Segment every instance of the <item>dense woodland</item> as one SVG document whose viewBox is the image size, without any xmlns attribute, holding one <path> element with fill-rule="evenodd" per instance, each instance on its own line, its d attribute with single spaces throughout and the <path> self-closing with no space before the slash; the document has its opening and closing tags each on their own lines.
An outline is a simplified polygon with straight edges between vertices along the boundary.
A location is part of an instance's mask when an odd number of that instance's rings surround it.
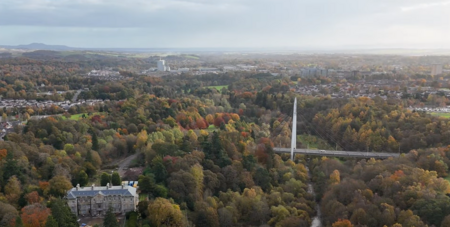
<svg viewBox="0 0 450 227">
<path fill-rule="evenodd" d="M 109 174 L 125 156 L 137 155 L 133 165 L 143 169 L 142 174 L 121 176 L 123 180 L 138 180 L 140 193 L 148 196 L 140 202 L 136 213 L 127 214 L 127 226 L 309 226 L 316 215 L 316 204 L 321 206 L 323 224 L 330 227 L 349 226 L 389 227 L 412 226 L 450 226 L 450 185 L 447 179 L 450 162 L 450 120 L 412 111 L 405 108 L 412 98 L 401 100 L 385 100 L 377 98 L 337 99 L 312 97 L 294 93 L 291 88 L 292 80 L 265 74 L 235 72 L 216 75 L 150 77 L 140 76 L 130 73 L 127 81 L 103 82 L 83 78 L 79 75 L 83 70 L 101 65 L 121 68 L 126 71 L 142 67 L 147 63 L 142 60 L 117 61 L 109 59 L 90 61 L 34 60 L 26 58 L 16 58 L 0 61 L 0 93 L 5 97 L 32 97 L 36 83 L 63 87 L 67 90 L 77 90 L 83 84 L 90 88 L 79 96 L 86 98 L 111 99 L 103 105 L 74 108 L 63 114 L 39 120 L 28 120 L 25 126 L 16 128 L 15 133 L 8 134 L 0 144 L 0 226 L 77 226 L 76 219 L 64 202 L 66 191 L 76 185 L 86 186 L 94 183 L 104 185 L 111 180 L 117 186 L 122 181 L 117 173 Z M 289 147 L 291 134 L 290 126 L 293 101 L 296 96 L 299 103 L 298 132 L 321 141 L 319 147 L 375 152 L 402 152 L 401 158 L 382 160 L 364 160 L 308 157 L 297 155 L 292 162 L 287 155 L 274 154 L 273 147 Z M 22 112 L 33 114 L 29 109 L 21 110 L 0 110 L 9 116 Z M 115 218 L 112 214 L 105 217 L 105 225 L 113 227 Z M 307 190 L 309 181 L 315 186 L 315 196 Z M 229 85 L 219 91 L 208 86 Z M 85 114 L 75 121 L 69 117 L 75 114 Z M 310 145 L 299 143 L 297 147 Z"/>
</svg>

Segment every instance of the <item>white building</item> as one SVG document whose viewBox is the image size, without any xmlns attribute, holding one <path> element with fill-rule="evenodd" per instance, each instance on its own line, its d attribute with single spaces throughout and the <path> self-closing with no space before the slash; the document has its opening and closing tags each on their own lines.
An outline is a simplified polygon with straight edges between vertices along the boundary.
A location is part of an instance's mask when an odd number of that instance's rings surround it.
<svg viewBox="0 0 450 227">
<path fill-rule="evenodd" d="M 441 75 L 443 72 L 443 68 L 442 64 L 433 64 L 431 67 L 431 75 L 433 76 L 437 75 Z"/>
<path fill-rule="evenodd" d="M 158 71 L 167 71 L 167 69 L 165 65 L 165 61 L 163 60 L 159 60 L 157 63 L 157 67 Z"/>
<path fill-rule="evenodd" d="M 93 185 L 90 187 L 81 187 L 78 185 L 67 192 L 66 198 L 69 206 L 72 212 L 73 213 L 78 216 L 101 216 L 105 215 L 107 211 L 111 206 L 113 213 L 119 214 L 124 214 L 130 211 L 135 211 L 139 201 L 139 198 L 135 188 L 131 186 L 110 186 L 108 182 L 108 186 L 96 187 Z"/>
</svg>

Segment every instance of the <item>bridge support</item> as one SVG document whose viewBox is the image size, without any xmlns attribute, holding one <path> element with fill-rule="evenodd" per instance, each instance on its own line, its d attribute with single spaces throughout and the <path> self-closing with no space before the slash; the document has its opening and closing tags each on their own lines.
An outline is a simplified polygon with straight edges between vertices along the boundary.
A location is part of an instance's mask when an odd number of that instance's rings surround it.
<svg viewBox="0 0 450 227">
<path fill-rule="evenodd" d="M 294 152 L 296 148 L 297 128 L 296 130 L 297 124 L 297 99 L 296 97 L 294 101 L 293 112 L 292 124 L 291 137 L 291 159 L 293 162 L 294 158 Z"/>
</svg>

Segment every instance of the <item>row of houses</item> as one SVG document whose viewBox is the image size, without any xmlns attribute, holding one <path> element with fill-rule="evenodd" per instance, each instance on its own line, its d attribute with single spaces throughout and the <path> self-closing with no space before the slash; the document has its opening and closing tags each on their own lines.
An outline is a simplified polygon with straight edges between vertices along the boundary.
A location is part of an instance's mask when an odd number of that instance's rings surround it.
<svg viewBox="0 0 450 227">
<path fill-rule="evenodd" d="M 66 110 L 73 106 L 86 105 L 90 106 L 99 104 L 103 104 L 104 102 L 108 102 L 109 100 L 94 99 L 90 99 L 86 100 L 82 99 L 75 102 L 67 101 L 69 100 L 63 101 L 53 101 L 49 100 L 45 101 L 30 100 L 18 99 L 15 100 L 11 99 L 10 100 L 6 99 L 7 100 L 1 100 L 0 103 L 0 108 L 4 108 L 8 109 L 13 108 L 28 108 L 26 107 L 35 108 L 33 107 L 42 108 L 47 108 L 53 106 L 58 106 Z"/>
<path fill-rule="evenodd" d="M 446 113 L 450 113 L 450 106 L 446 107 L 434 107 L 436 108 L 430 107 L 411 107 L 411 105 L 408 109 L 415 111 L 426 112 L 433 112 Z"/>
</svg>

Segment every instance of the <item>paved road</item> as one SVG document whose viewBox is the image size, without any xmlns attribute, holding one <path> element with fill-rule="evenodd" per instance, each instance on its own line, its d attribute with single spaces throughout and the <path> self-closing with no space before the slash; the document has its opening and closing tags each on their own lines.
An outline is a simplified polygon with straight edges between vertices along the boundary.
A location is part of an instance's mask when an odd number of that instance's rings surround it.
<svg viewBox="0 0 450 227">
<path fill-rule="evenodd" d="M 75 103 L 77 101 L 78 97 L 82 90 L 77 90 L 77 91 L 74 95 L 72 101 L 72 103 Z"/>
<path fill-rule="evenodd" d="M 321 156 L 340 157 L 350 157 L 371 158 L 376 158 L 383 159 L 391 157 L 398 157 L 401 155 L 398 153 L 393 153 L 365 152 L 345 151 L 323 150 L 300 149 L 295 149 L 294 153 L 309 155 Z M 290 153 L 292 149 L 288 148 L 274 148 L 274 152 L 277 153 Z"/>
<path fill-rule="evenodd" d="M 118 166 L 118 172 L 122 179 L 131 162 L 133 160 L 137 157 L 138 153 L 137 153 L 130 156 L 129 156 L 121 161 L 120 162 Z"/>
</svg>

